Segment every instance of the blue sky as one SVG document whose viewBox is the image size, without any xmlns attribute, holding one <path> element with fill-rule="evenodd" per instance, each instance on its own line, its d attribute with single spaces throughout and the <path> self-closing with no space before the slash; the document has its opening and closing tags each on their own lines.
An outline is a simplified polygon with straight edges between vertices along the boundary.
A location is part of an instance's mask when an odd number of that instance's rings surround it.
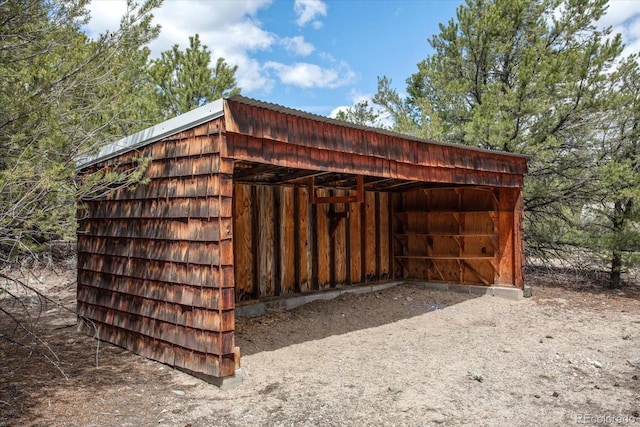
<svg viewBox="0 0 640 427">
<path fill-rule="evenodd" d="M 322 115 L 331 115 L 339 108 L 369 97 L 375 93 L 378 76 L 388 76 L 401 94 L 405 88 L 405 80 L 417 70 L 416 64 L 431 53 L 427 39 L 440 31 L 438 25 L 454 18 L 456 9 L 463 1 L 456 0 L 166 0 L 163 6 L 154 12 L 155 22 L 162 27 L 160 37 L 149 45 L 155 57 L 175 44 L 185 48 L 188 44 L 188 37 L 197 33 L 212 52 L 213 60 L 222 56 L 232 65 L 238 65 L 237 79 L 243 95 Z M 640 51 L 640 0 L 611 0 L 608 14 L 600 24 L 613 26 L 614 31 L 622 33 L 628 53 Z M 126 0 L 93 0 L 90 6 L 92 18 L 86 29 L 91 36 L 116 27 L 126 8 Z"/>
</svg>

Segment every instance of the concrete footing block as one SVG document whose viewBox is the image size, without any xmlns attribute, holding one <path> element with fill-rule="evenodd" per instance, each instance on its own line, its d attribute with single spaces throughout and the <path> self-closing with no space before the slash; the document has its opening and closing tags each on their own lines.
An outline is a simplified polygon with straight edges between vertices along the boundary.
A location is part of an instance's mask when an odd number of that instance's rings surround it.
<svg viewBox="0 0 640 427">
<path fill-rule="evenodd" d="M 482 295 L 495 296 L 494 293 L 494 289 L 493 287 L 485 286 L 478 286 L 470 285 L 468 286 L 469 290 L 469 293 L 475 295 Z"/>
<path fill-rule="evenodd" d="M 493 296 L 504 298 L 510 300 L 517 301 L 522 300 L 523 296 L 523 292 L 520 288 L 502 287 L 493 287 Z"/>
<path fill-rule="evenodd" d="M 331 300 L 343 294 L 350 293 L 358 294 L 374 292 L 386 289 L 405 283 L 410 283 L 436 290 L 456 292 L 477 295 L 485 295 L 498 297 L 516 301 L 523 299 L 523 291 L 517 287 L 468 285 L 426 282 L 414 280 L 406 281 L 392 281 L 368 285 L 340 288 L 311 294 L 290 296 L 285 298 L 271 300 L 250 305 L 245 305 L 236 307 L 235 312 L 237 317 L 255 317 L 264 315 L 269 310 L 280 311 L 291 310 L 313 301 L 320 300 Z"/>
<path fill-rule="evenodd" d="M 255 304 L 236 306 L 235 311 L 235 315 L 239 317 L 256 317 L 264 315 L 266 312 L 266 303 L 255 303 Z"/>
<path fill-rule="evenodd" d="M 484 295 L 497 297 L 517 301 L 523 299 L 523 291 L 517 287 L 499 286 L 462 285 L 458 284 L 435 283 L 429 282 L 411 281 L 409 282 L 432 289 L 476 295 Z"/>
<path fill-rule="evenodd" d="M 347 293 L 359 294 L 379 291 L 396 286 L 406 281 L 388 281 L 386 282 L 378 283 L 367 285 L 339 288 L 310 294 L 290 296 L 285 298 L 268 300 L 263 302 L 247 305 L 238 306 L 234 309 L 237 317 L 255 317 L 264 315 L 268 310 L 281 311 L 294 309 L 302 305 L 318 300 L 330 300 Z"/>
<path fill-rule="evenodd" d="M 229 377 L 213 377 L 216 379 L 212 383 L 217 386 L 222 390 L 227 390 L 238 386 L 242 384 L 242 369 L 236 369 L 234 375 Z"/>
<path fill-rule="evenodd" d="M 444 291 L 448 291 L 452 289 L 450 289 L 451 284 L 441 283 L 423 283 L 427 286 L 431 289 Z"/>
<path fill-rule="evenodd" d="M 195 372 L 187 369 L 181 368 L 176 368 L 179 370 L 209 383 L 214 385 L 218 387 L 222 390 L 227 390 L 242 384 L 242 371 L 240 368 L 236 369 L 234 375 L 225 377 L 218 377 L 201 373 Z"/>
</svg>

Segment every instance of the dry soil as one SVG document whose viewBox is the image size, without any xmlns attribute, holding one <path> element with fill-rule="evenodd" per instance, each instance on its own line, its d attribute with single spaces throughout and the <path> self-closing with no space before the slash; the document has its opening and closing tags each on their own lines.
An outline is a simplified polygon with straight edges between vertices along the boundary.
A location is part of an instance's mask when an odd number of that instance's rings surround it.
<svg viewBox="0 0 640 427">
<path fill-rule="evenodd" d="M 75 328 L 75 276 L 73 270 L 33 270 L 21 279 L 55 301 L 41 306 L 36 296 L 21 294 L 21 304 L 4 299 L 0 305 L 0 329 L 5 339 L 0 341 L 0 425 L 53 426 L 363 426 L 555 425 L 606 424 L 640 425 L 640 293 L 638 287 L 628 287 L 620 291 L 604 291 L 598 286 L 558 272 L 528 275 L 528 283 L 533 285 L 534 297 L 518 301 L 429 290 L 412 283 L 369 294 L 344 295 L 334 300 L 313 302 L 289 312 L 270 312 L 263 317 L 237 320 L 237 341 L 242 353 L 243 385 L 226 391 L 164 365 L 140 357 L 121 348 L 78 334 Z M 6 312 L 22 316 L 26 307 L 33 317 L 40 313 L 33 334 L 13 326 Z"/>
</svg>

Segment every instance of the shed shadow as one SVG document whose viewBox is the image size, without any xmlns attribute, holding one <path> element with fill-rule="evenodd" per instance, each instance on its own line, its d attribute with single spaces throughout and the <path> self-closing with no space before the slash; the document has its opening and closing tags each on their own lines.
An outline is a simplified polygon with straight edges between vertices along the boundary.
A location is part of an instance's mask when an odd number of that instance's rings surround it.
<svg viewBox="0 0 640 427">
<path fill-rule="evenodd" d="M 416 316 L 432 311 L 449 309 L 457 304 L 481 296 L 472 294 L 432 289 L 415 283 L 403 283 L 386 289 L 360 294 L 346 293 L 330 300 L 317 300 L 288 311 L 270 310 L 258 317 L 236 317 L 236 346 L 239 346 L 242 357 L 264 351 L 271 351 L 292 345 L 380 326 Z"/>
</svg>

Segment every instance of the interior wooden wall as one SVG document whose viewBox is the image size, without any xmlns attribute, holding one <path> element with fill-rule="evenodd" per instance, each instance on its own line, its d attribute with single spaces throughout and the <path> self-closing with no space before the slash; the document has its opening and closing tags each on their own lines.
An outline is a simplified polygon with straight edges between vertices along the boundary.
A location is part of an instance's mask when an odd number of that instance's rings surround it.
<svg viewBox="0 0 640 427">
<path fill-rule="evenodd" d="M 309 191 L 307 187 L 259 185 L 235 183 L 234 188 L 234 235 L 236 299 L 242 301 L 306 292 L 391 278 L 393 266 L 393 243 L 391 225 L 390 205 L 396 196 L 391 193 L 366 191 L 364 203 L 309 204 Z M 316 196 L 339 196 L 352 194 L 345 190 L 316 189 Z M 332 219 L 346 212 L 349 217 L 341 219 Z M 338 221 L 333 234 L 330 233 L 333 221 Z"/>
<path fill-rule="evenodd" d="M 485 285 L 506 284 L 521 286 L 522 280 L 521 266 L 522 258 L 520 241 L 521 221 L 517 208 L 519 190 L 484 187 L 458 187 L 454 188 L 435 188 L 418 190 L 402 193 L 402 207 L 393 213 L 400 223 L 394 235 L 397 242 L 396 259 L 402 264 L 403 278 L 452 283 Z"/>
<path fill-rule="evenodd" d="M 80 330 L 155 360 L 202 374 L 220 377 L 234 375 L 237 360 L 234 341 L 234 284 L 232 212 L 232 183 L 233 161 L 224 157 L 224 146 L 220 120 L 208 123 L 148 145 L 138 152 L 133 151 L 97 165 L 93 170 L 110 170 L 123 171 L 135 166 L 135 157 L 151 157 L 152 161 L 145 173 L 150 182 L 106 192 L 98 197 L 81 201 L 79 213 L 77 310 Z"/>
</svg>

